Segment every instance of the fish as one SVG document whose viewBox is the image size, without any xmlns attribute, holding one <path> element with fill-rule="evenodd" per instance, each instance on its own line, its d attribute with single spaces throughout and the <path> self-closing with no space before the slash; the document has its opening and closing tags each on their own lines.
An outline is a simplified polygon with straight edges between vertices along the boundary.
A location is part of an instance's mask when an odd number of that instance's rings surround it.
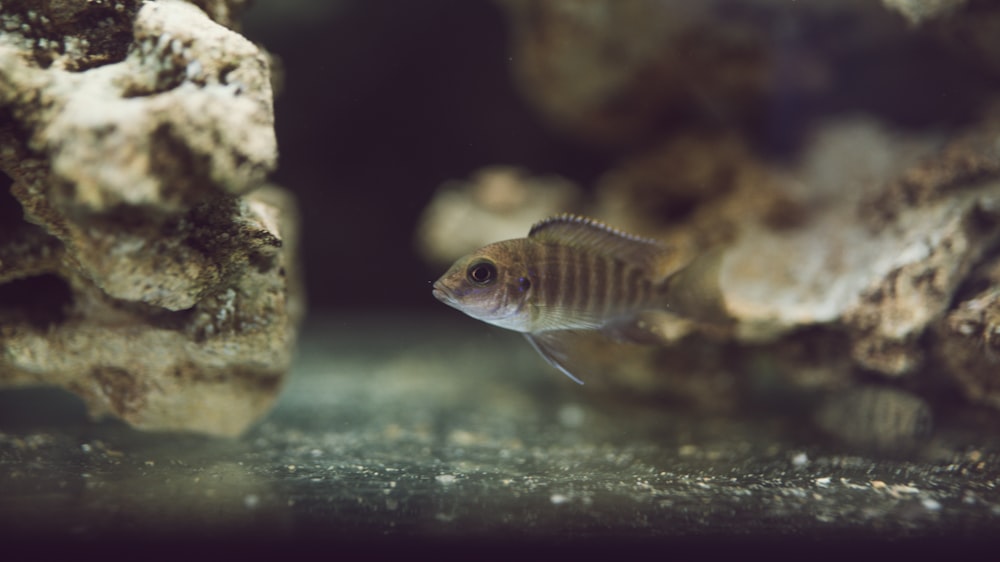
<svg viewBox="0 0 1000 562">
<path fill-rule="evenodd" d="M 656 324 L 656 315 L 665 314 L 721 325 L 729 320 L 718 286 L 720 251 L 679 264 L 677 252 L 654 240 L 629 234 L 596 220 L 566 213 L 542 220 L 531 227 L 527 237 L 495 242 L 457 260 L 433 285 L 432 295 L 440 301 L 480 321 L 523 334 L 529 343 L 548 363 L 579 384 L 584 382 L 576 375 L 588 368 L 578 359 L 580 347 L 595 335 L 613 342 L 646 343 L 663 342 L 649 329 Z"/>
<path fill-rule="evenodd" d="M 877 452 L 893 454 L 913 452 L 927 442 L 933 433 L 933 415 L 929 404 L 922 398 L 903 389 L 867 385 L 837 393 L 825 398 L 813 412 L 813 419 L 821 430 L 848 445 Z"/>
</svg>

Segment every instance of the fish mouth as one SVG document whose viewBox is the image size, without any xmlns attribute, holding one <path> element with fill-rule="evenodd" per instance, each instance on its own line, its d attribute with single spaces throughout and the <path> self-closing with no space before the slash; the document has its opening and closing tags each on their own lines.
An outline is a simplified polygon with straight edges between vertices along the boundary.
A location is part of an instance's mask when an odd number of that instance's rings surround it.
<svg viewBox="0 0 1000 562">
<path fill-rule="evenodd" d="M 444 303 L 453 306 L 456 300 L 452 293 L 443 285 L 439 282 L 435 282 L 432 289 L 432 294 L 435 298 Z"/>
</svg>

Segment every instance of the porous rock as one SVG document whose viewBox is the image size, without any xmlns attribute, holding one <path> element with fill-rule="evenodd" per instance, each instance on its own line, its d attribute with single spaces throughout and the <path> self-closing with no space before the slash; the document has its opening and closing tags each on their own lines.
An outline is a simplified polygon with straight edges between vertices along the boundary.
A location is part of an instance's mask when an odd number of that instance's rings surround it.
<svg viewBox="0 0 1000 562">
<path fill-rule="evenodd" d="M 672 61 L 662 61 L 663 46 L 677 26 L 679 17 L 664 5 L 632 0 L 616 2 L 541 2 L 534 0 L 503 0 L 499 3 L 508 15 L 511 25 L 514 72 L 522 92 L 555 127 L 593 136 L 628 136 L 642 126 L 641 121 L 662 106 L 662 95 L 676 96 L 676 89 L 666 83 L 671 76 Z M 633 87 L 640 76 L 645 79 L 644 88 Z"/>
<path fill-rule="evenodd" d="M 544 0 L 495 0 L 508 17 L 512 73 L 522 94 L 553 129 L 599 145 L 631 146 L 654 140 L 661 130 L 699 122 L 746 127 L 782 127 L 794 122 L 798 110 L 793 101 L 837 97 L 848 103 L 871 103 L 924 116 L 937 109 L 955 110 L 947 104 L 937 104 L 936 89 L 923 90 L 914 77 L 935 75 L 957 91 L 984 85 L 977 74 L 985 68 L 995 76 L 1000 69 L 1000 11 L 995 3 L 946 0 L 819 1 L 789 5 L 760 0 L 749 0 L 736 4 L 723 0 L 677 3 L 636 0 L 583 0 L 576 2 L 548 2 Z M 950 49 L 957 57 L 953 65 L 927 49 Z M 877 99 L 905 83 L 890 101 Z M 848 85 L 864 82 L 866 91 L 860 95 Z M 916 65 L 908 53 L 921 61 Z"/>
<path fill-rule="evenodd" d="M 439 265 L 449 264 L 458 257 L 494 241 L 523 237 L 532 223 L 548 215 L 575 209 L 581 197 L 578 187 L 564 178 L 531 176 L 522 170 L 506 166 L 493 166 L 477 171 L 469 181 L 453 181 L 441 186 L 420 219 L 416 238 L 418 249 L 424 258 Z"/>
<path fill-rule="evenodd" d="M 56 385 L 81 395 L 94 415 L 111 413 L 140 428 L 193 430 L 235 436 L 268 410 L 288 369 L 302 303 L 295 257 L 297 220 L 294 202 L 286 192 L 263 181 L 276 164 L 271 85 L 266 55 L 249 41 L 210 18 L 196 5 L 176 0 L 149 2 L 92 2 L 80 0 L 45 4 L 4 1 L 0 46 L 0 167 L 11 180 L 0 198 L 0 348 L 0 386 Z M 200 2 L 213 16 L 228 24 L 238 2 Z"/>
<path fill-rule="evenodd" d="M 833 58 L 823 56 L 874 35 L 890 20 L 876 17 L 841 25 L 845 14 L 864 6 L 865 2 L 813 3 L 795 5 L 795 18 L 816 27 L 790 25 L 789 7 L 766 2 L 743 2 L 738 8 L 726 1 L 673 3 L 642 0 L 584 0 L 577 2 L 548 2 L 544 0 L 496 0 L 507 16 L 510 28 L 512 72 L 522 95 L 554 129 L 599 145 L 630 145 L 647 139 L 661 127 L 690 121 L 692 115 L 708 115 L 717 120 L 752 119 L 772 97 L 826 92 L 833 79 Z M 825 31 L 833 27 L 845 33 L 831 36 Z"/>
<path fill-rule="evenodd" d="M 726 190 L 654 230 L 658 220 L 648 198 L 630 199 L 629 175 L 615 174 L 603 198 L 617 224 L 633 225 L 693 256 L 711 247 L 725 247 L 717 279 L 719 299 L 734 323 L 726 339 L 744 344 L 741 353 L 768 350 L 771 372 L 799 387 L 844 388 L 858 371 L 876 372 L 890 379 L 927 372 L 927 356 L 935 341 L 929 334 L 945 317 L 975 268 L 1000 244 L 1000 177 L 995 140 L 1000 137 L 999 113 L 991 110 L 979 123 L 946 139 L 934 134 L 905 134 L 870 119 L 840 119 L 819 128 L 795 167 L 777 166 L 760 161 L 748 151 L 714 151 L 716 168 L 730 171 Z M 786 351 L 799 345 L 803 333 L 826 341 L 823 354 L 814 350 L 811 357 Z M 823 356 L 819 371 L 809 366 Z"/>
<path fill-rule="evenodd" d="M 883 0 L 882 3 L 888 8 L 896 11 L 903 15 L 910 23 L 916 25 L 926 20 L 930 20 L 944 16 L 956 10 L 965 4 L 968 0 Z"/>
<path fill-rule="evenodd" d="M 970 140 L 1000 134 L 996 119 L 990 119 L 939 147 L 932 136 L 901 135 L 871 123 L 840 123 L 818 138 L 796 180 L 785 188 L 778 181 L 771 184 L 807 212 L 809 220 L 794 228 L 761 227 L 764 221 L 747 217 L 723 267 L 721 281 L 728 309 L 742 322 L 741 336 L 748 339 L 773 338 L 803 325 L 841 323 L 852 337 L 852 356 L 861 366 L 894 376 L 913 371 L 920 363 L 922 355 L 918 340 L 926 328 L 946 312 L 951 296 L 985 252 L 994 247 L 1000 235 L 1000 224 L 983 214 L 981 209 L 994 207 L 1000 197 L 999 175 L 987 152 L 993 148 Z M 878 214 L 886 199 L 894 198 L 892 213 Z M 919 183 L 921 194 L 897 195 Z M 934 170 L 931 178 L 923 170 Z"/>
<path fill-rule="evenodd" d="M 994 258 L 980 266 L 967 283 L 965 294 L 960 294 L 958 301 L 936 325 L 935 334 L 937 343 L 935 356 L 941 365 L 941 371 L 949 374 L 955 379 L 966 396 L 973 401 L 987 404 L 1000 410 L 1000 260 Z"/>
</svg>

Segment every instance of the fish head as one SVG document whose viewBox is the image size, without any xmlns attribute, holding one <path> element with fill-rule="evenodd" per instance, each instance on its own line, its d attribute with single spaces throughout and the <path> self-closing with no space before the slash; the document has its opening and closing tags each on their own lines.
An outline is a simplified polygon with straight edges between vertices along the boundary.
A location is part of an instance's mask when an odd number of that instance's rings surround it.
<svg viewBox="0 0 1000 562">
<path fill-rule="evenodd" d="M 526 305 L 531 286 L 527 268 L 518 251 L 519 239 L 488 245 L 456 261 L 447 272 L 434 283 L 432 293 L 438 300 L 474 318 L 494 325 L 521 332 L 530 331 L 530 313 Z"/>
</svg>

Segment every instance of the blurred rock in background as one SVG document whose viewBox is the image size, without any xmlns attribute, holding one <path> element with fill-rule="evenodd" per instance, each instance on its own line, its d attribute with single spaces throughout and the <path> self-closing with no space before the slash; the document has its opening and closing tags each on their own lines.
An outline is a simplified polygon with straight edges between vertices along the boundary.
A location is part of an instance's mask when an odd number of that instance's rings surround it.
<svg viewBox="0 0 1000 562">
<path fill-rule="evenodd" d="M 832 396 L 816 413 L 817 425 L 834 433 L 844 415 L 888 422 L 867 424 L 876 435 L 856 435 L 863 424 L 850 425 L 840 439 L 879 449 L 894 441 L 924 439 L 931 415 L 923 401 L 961 393 L 974 402 L 1000 407 L 1000 358 L 996 266 L 1000 230 L 1000 42 L 996 41 L 1000 8 L 987 2 L 816 2 L 780 5 L 762 1 L 683 4 L 639 0 L 562 2 L 496 0 L 508 18 L 512 75 L 522 95 L 554 132 L 615 152 L 617 161 L 561 209 L 531 175 L 511 176 L 508 191 L 519 193 L 517 214 L 480 203 L 481 182 L 441 190 L 431 203 L 418 232 L 423 255 L 438 263 L 456 258 L 493 235 L 524 236 L 532 223 L 556 211 L 579 210 L 632 233 L 656 237 L 690 255 L 721 247 L 725 255 L 717 279 L 727 311 L 738 323 L 727 337 L 691 330 L 658 351 L 595 346 L 586 352 L 606 367 L 606 378 L 592 383 L 628 393 L 679 397 L 707 408 L 729 409 L 769 384 Z M 477 237 L 440 234 L 454 224 L 491 224 Z M 875 380 L 892 390 L 848 392 Z"/>
</svg>

